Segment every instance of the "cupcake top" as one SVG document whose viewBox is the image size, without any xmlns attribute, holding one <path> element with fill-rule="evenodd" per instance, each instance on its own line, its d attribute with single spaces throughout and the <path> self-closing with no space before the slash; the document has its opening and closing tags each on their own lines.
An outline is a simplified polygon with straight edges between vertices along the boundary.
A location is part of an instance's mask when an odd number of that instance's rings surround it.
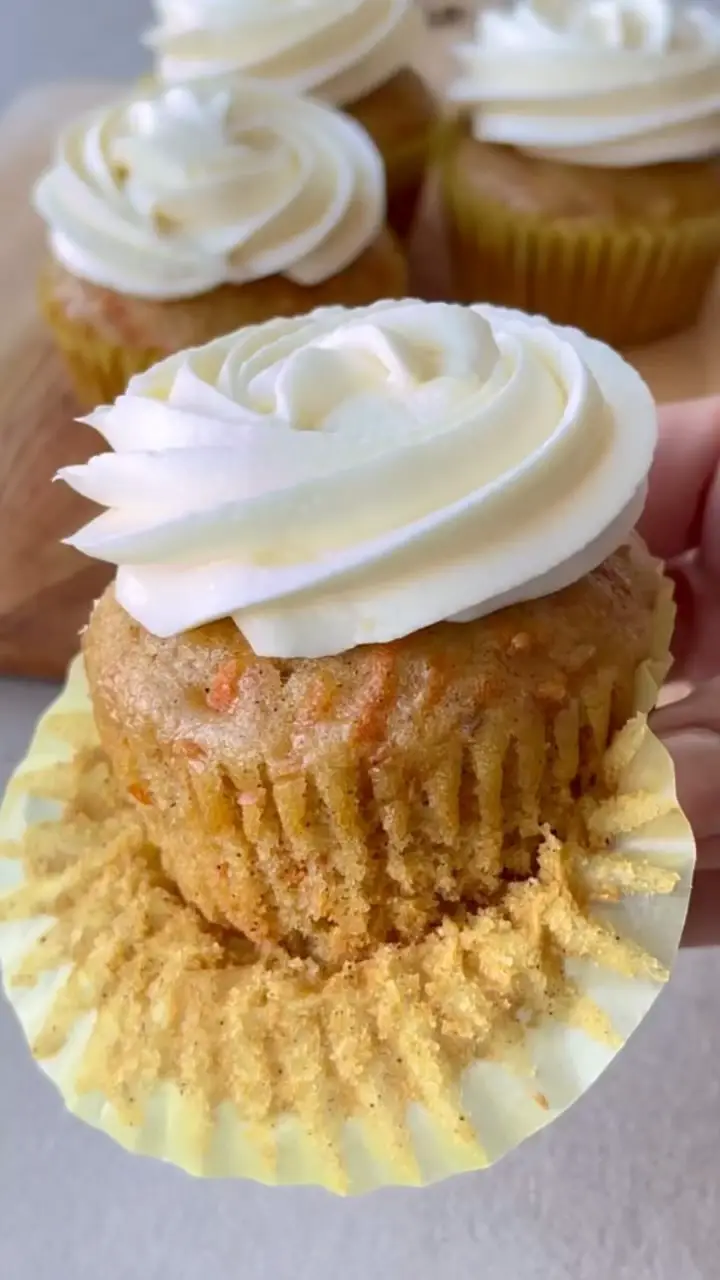
<svg viewBox="0 0 720 1280">
<path fill-rule="evenodd" d="M 710 156 L 720 150 L 720 14 L 701 7 L 678 6 L 671 0 L 522 0 L 509 9 L 487 9 L 477 17 L 474 41 L 459 48 L 460 74 L 450 92 L 453 100 L 472 109 L 474 134 L 479 140 L 510 145 L 535 154 L 576 164 L 604 167 L 636 166 Z"/>
<path fill-rule="evenodd" d="M 146 39 L 155 52 L 158 74 L 166 82 L 238 71 L 297 92 L 311 92 L 337 105 L 356 101 L 386 82 L 412 58 L 412 42 L 422 25 L 413 0 L 154 0 L 159 23 Z"/>
<path fill-rule="evenodd" d="M 131 381 L 126 395 L 87 418 L 114 450 L 59 473 L 72 487 L 108 509 L 69 540 L 80 550 L 118 566 L 117 599 L 148 630 L 162 637 L 230 615 L 258 655 L 284 657 L 324 656 L 370 642 L 387 642 L 444 619 L 463 621 L 558 590 L 597 566 L 626 539 L 640 512 L 656 439 L 656 414 L 650 393 L 640 377 L 613 351 L 579 333 L 518 312 L 405 300 L 352 310 L 337 307 L 254 326 L 166 360 Z"/>
<path fill-rule="evenodd" d="M 48 226 L 51 252 L 74 275 L 124 294 L 162 300 L 196 296 L 224 284 L 240 284 L 279 274 L 301 285 L 313 286 L 341 272 L 373 242 L 385 220 L 385 186 L 382 160 L 369 136 L 355 121 L 319 103 L 296 98 L 268 85 L 220 81 L 164 88 L 125 98 L 76 121 L 61 136 L 54 161 L 34 190 L 34 204 Z"/>
</svg>

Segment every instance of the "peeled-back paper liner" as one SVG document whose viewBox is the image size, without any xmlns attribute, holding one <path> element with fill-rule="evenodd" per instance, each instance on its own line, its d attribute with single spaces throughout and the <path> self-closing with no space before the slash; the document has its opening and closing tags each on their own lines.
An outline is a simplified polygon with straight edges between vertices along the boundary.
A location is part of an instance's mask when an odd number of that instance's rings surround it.
<svg viewBox="0 0 720 1280">
<path fill-rule="evenodd" d="M 199 1176 L 244 1176 L 272 1184 L 314 1183 L 350 1195 L 389 1184 L 418 1185 L 489 1165 L 565 1110 L 594 1082 L 647 1013 L 670 973 L 688 908 L 695 854 L 692 833 L 676 799 L 672 762 L 646 723 L 666 670 L 673 611 L 669 584 L 658 606 L 655 655 L 637 671 L 636 715 L 612 742 L 604 764 L 612 795 L 594 811 L 591 824 L 599 840 L 594 852 L 562 847 L 548 835 L 536 881 L 507 890 L 518 897 L 500 926 L 484 911 L 463 928 L 449 923 L 414 950 L 383 948 L 379 956 L 320 978 L 298 960 L 282 965 L 242 955 L 243 941 L 225 942 L 167 884 L 133 810 L 107 807 L 108 770 L 97 743 L 82 662 L 75 660 L 64 692 L 41 720 L 28 755 L 12 779 L 0 814 L 0 957 L 6 989 L 35 1056 L 74 1112 L 133 1151 L 164 1158 Z M 561 956 L 555 971 L 531 963 L 554 950 Z M 473 1050 L 461 1049 L 465 1025 Z"/>
<path fill-rule="evenodd" d="M 720 257 L 720 224 L 716 216 L 687 217 L 676 222 L 634 225 L 548 216 L 515 210 L 475 191 L 460 170 L 452 167 L 453 141 L 449 130 L 443 149 L 444 218 L 449 242 L 455 296 L 473 303 L 478 299 L 550 317 L 553 322 L 577 327 L 619 349 L 640 346 L 690 327 L 700 313 Z"/>
</svg>

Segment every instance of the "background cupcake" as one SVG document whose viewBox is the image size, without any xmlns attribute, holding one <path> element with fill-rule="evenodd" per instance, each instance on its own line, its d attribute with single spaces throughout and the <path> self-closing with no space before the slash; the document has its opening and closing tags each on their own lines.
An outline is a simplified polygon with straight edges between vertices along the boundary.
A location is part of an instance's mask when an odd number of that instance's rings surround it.
<svg viewBox="0 0 720 1280">
<path fill-rule="evenodd" d="M 367 128 L 382 153 L 387 171 L 390 225 L 404 236 L 410 229 L 422 185 L 436 119 L 434 98 L 411 64 L 416 43 L 422 33 L 422 19 L 412 0 L 268 0 L 261 5 L 249 0 L 156 0 L 158 25 L 147 38 L 155 53 L 158 76 L 167 82 L 234 72 L 252 76 L 300 93 L 308 93 L 345 108 Z"/>
<path fill-rule="evenodd" d="M 487 10 L 478 16 L 474 41 L 459 48 L 460 73 L 450 94 L 470 115 L 469 127 L 458 129 L 444 166 L 445 195 L 459 297 L 486 298 L 544 313 L 559 322 L 575 324 L 616 345 L 643 343 L 684 328 L 696 318 L 720 256 L 720 18 L 710 10 L 671 5 L 670 0 L 560 0 L 530 0 L 508 10 Z"/>
<path fill-rule="evenodd" d="M 41 302 L 84 402 L 89 405 L 120 395 L 130 377 L 166 354 L 275 315 L 293 315 L 324 304 L 365 302 L 405 292 L 405 263 L 391 233 L 385 229 L 385 185 L 382 161 L 373 142 L 356 122 L 329 107 L 293 97 L 270 86 L 217 82 L 141 92 L 77 120 L 61 136 L 55 160 L 36 186 L 33 202 L 48 225 L 50 260 L 41 282 Z"/>
</svg>

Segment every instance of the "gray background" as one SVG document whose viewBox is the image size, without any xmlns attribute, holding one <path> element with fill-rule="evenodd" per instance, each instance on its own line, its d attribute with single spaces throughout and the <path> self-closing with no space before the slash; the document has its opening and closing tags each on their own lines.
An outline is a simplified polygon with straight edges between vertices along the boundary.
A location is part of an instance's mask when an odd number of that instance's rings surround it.
<svg viewBox="0 0 720 1280">
<path fill-rule="evenodd" d="M 11 1012 L 0 1003 L 0 1275 L 8 1280 L 314 1280 L 631 1280 L 717 1280 L 720 1267 L 720 959 L 720 951 L 684 954 L 669 990 L 624 1053 L 582 1105 L 490 1173 L 459 1179 L 427 1192 L 386 1192 L 359 1202 L 341 1202 L 317 1192 L 271 1191 L 243 1184 L 198 1184 L 165 1167 L 133 1159 L 65 1115 L 58 1096 L 33 1067 Z M 0 0 L 0 106 L 29 84 L 76 75 L 100 78 L 135 74 L 143 66 L 135 35 L 147 22 L 146 5 L 136 0 Z M 26 745 L 33 720 L 53 691 L 46 686 L 0 681 L 0 784 Z"/>
<path fill-rule="evenodd" d="M 150 25 L 150 0 L 0 0 L 0 108 L 4 107 L 21 90 L 33 84 L 82 76 L 97 80 L 135 75 L 149 61 L 146 52 L 138 46 L 138 34 Z"/>
</svg>

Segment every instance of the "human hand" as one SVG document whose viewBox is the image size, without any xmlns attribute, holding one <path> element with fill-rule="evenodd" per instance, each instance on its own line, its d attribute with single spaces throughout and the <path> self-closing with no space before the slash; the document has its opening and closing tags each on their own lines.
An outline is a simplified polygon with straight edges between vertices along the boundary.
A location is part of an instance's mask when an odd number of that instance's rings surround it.
<svg viewBox="0 0 720 1280">
<path fill-rule="evenodd" d="M 673 644 L 674 664 L 670 678 L 680 696 L 654 713 L 652 726 L 674 756 L 679 800 L 692 825 L 698 845 L 697 871 L 684 943 L 692 945 L 720 944 L 720 397 L 666 406 L 660 410 L 660 440 L 650 479 L 649 498 L 639 529 L 653 553 L 663 559 L 676 587 L 677 623 Z"/>
</svg>

